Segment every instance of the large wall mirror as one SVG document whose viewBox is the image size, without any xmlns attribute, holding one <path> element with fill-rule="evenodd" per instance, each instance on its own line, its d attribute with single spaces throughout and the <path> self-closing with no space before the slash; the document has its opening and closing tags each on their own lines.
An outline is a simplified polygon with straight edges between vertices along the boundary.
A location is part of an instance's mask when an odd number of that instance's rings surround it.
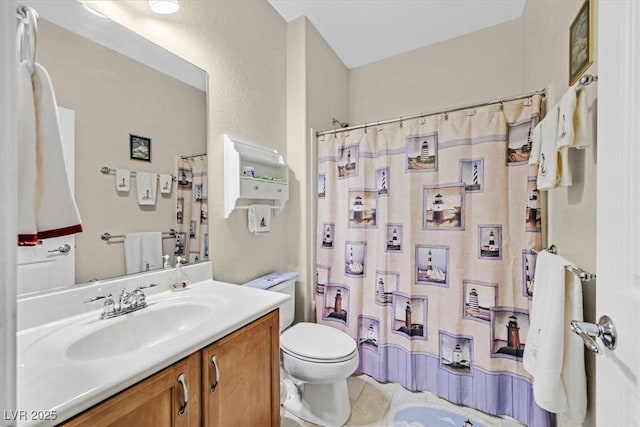
<svg viewBox="0 0 640 427">
<path fill-rule="evenodd" d="M 47 70 L 51 78 L 59 106 L 71 111 L 71 127 L 74 144 L 72 163 L 76 201 L 81 215 L 84 231 L 75 236 L 75 247 L 68 253 L 45 254 L 49 259 L 72 256 L 75 263 L 73 277 L 48 286 L 31 285 L 18 292 L 34 292 L 49 287 L 74 285 L 125 274 L 123 238 L 118 236 L 106 242 L 100 238 L 104 232 L 119 236 L 132 232 L 153 231 L 165 232 L 163 240 L 163 253 L 173 256 L 177 240 L 167 232 L 176 228 L 176 200 L 178 181 L 174 181 L 171 194 L 163 194 L 158 190 L 155 206 L 140 206 L 137 202 L 134 176 L 129 192 L 118 192 L 114 175 L 100 173 L 103 167 L 178 176 L 177 161 L 178 156 L 206 153 L 207 114 L 206 72 L 200 69 L 108 19 L 93 14 L 78 2 L 26 1 L 40 16 L 37 34 L 36 60 Z M 131 158 L 130 134 L 151 139 L 151 155 L 149 161 Z"/>
</svg>

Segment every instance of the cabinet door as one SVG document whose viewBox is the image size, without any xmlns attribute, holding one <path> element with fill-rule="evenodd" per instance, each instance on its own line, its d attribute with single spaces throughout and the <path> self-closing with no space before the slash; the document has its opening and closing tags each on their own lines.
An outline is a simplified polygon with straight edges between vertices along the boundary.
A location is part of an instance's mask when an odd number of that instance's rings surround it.
<svg viewBox="0 0 640 427">
<path fill-rule="evenodd" d="M 64 427 L 77 426 L 97 427 L 102 426 L 170 427 L 200 426 L 200 353 L 196 353 L 148 378 L 62 424 Z M 184 404 L 186 386 L 188 403 Z"/>
<path fill-rule="evenodd" d="M 279 383 L 280 379 L 279 364 L 279 323 L 278 310 L 276 310 L 222 339 L 201 351 L 203 387 L 202 393 L 203 425 L 209 427 L 235 427 L 239 426 L 280 427 Z"/>
</svg>

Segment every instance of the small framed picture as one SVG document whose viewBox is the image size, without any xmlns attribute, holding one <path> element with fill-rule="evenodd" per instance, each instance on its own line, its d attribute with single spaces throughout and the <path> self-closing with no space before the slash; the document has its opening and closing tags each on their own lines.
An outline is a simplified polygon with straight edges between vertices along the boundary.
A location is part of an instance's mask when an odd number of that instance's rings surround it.
<svg viewBox="0 0 640 427">
<path fill-rule="evenodd" d="M 130 134 L 130 159 L 146 161 L 151 162 L 151 139 L 143 137 Z"/>
<path fill-rule="evenodd" d="M 569 85 L 573 85 L 593 62 L 593 0 L 586 0 L 571 24 L 569 38 Z"/>
</svg>

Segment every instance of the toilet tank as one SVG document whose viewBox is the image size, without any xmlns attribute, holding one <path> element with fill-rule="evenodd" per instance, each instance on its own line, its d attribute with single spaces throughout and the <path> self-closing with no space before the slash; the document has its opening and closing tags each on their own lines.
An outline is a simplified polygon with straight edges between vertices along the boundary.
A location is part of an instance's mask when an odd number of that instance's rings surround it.
<svg viewBox="0 0 640 427">
<path fill-rule="evenodd" d="M 280 330 L 281 332 L 293 323 L 295 311 L 295 283 L 299 273 L 293 272 L 282 272 L 278 271 L 258 278 L 244 284 L 243 285 L 265 290 L 287 294 L 291 297 L 279 306 Z"/>
</svg>

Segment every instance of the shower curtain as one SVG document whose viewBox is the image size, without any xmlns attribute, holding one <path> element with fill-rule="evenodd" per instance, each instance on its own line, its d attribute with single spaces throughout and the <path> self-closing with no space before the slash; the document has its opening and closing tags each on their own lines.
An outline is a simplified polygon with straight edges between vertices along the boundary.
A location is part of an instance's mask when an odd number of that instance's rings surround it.
<svg viewBox="0 0 640 427">
<path fill-rule="evenodd" d="M 316 285 L 316 321 L 343 330 L 357 340 L 360 357 L 359 373 L 366 373 L 381 382 L 394 381 L 411 390 L 430 391 L 452 402 L 497 415 L 508 415 L 527 425 L 543 426 L 549 424 L 549 415 L 534 403 L 530 375 L 523 369 L 522 359 L 529 323 L 528 313 L 534 284 L 535 254 L 530 250 L 541 247 L 541 213 L 536 186 L 536 169 L 528 165 L 532 130 L 539 121 L 541 100 L 538 95 L 522 100 L 318 137 L 318 205 Z"/>
<path fill-rule="evenodd" d="M 207 154 L 186 158 L 178 157 L 178 164 L 177 208 L 176 210 L 177 226 L 175 253 L 176 257 L 180 256 L 188 263 L 209 260 L 208 230 Z"/>
</svg>

